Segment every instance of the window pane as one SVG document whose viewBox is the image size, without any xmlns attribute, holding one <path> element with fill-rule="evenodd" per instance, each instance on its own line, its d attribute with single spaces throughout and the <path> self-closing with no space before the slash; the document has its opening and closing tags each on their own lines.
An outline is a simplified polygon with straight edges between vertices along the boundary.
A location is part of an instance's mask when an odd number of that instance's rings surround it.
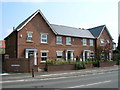
<svg viewBox="0 0 120 90">
<path fill-rule="evenodd" d="M 87 40 L 85 39 L 83 39 L 83 45 L 87 45 Z"/>
<path fill-rule="evenodd" d="M 100 40 L 101 44 L 105 43 L 104 42 L 104 40 Z"/>
<path fill-rule="evenodd" d="M 71 37 L 66 37 L 66 44 L 71 44 Z"/>
<path fill-rule="evenodd" d="M 62 56 L 57 56 L 57 58 L 62 58 Z"/>
<path fill-rule="evenodd" d="M 43 51 L 42 56 L 47 56 L 47 54 L 48 53 L 44 52 Z"/>
<path fill-rule="evenodd" d="M 62 37 L 61 36 L 57 36 L 57 42 L 58 44 L 62 44 Z"/>
<path fill-rule="evenodd" d="M 27 33 L 28 37 L 27 36 L 27 40 L 30 40 L 31 42 L 32 38 L 32 33 Z"/>
<path fill-rule="evenodd" d="M 62 52 L 57 52 L 57 56 L 62 56 Z"/>
<path fill-rule="evenodd" d="M 42 42 L 47 42 L 47 39 L 42 39 Z"/>
<path fill-rule="evenodd" d="M 42 61 L 46 61 L 47 59 L 47 57 L 42 57 L 41 59 Z"/>
<path fill-rule="evenodd" d="M 28 33 L 28 37 L 32 37 L 32 33 Z"/>
<path fill-rule="evenodd" d="M 93 40 L 90 40 L 90 46 L 93 46 Z"/>
<path fill-rule="evenodd" d="M 47 34 L 41 34 L 41 43 L 47 43 Z"/>
<path fill-rule="evenodd" d="M 46 34 L 42 34 L 42 38 L 47 38 L 47 35 Z"/>
<path fill-rule="evenodd" d="M 32 40 L 32 37 L 28 37 L 27 40 Z"/>
</svg>

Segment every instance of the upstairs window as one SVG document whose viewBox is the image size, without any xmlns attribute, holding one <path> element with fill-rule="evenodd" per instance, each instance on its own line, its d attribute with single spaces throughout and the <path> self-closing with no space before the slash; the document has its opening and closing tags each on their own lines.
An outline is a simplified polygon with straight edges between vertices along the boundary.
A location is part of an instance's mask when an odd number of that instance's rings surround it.
<svg viewBox="0 0 120 90">
<path fill-rule="evenodd" d="M 100 45 L 104 45 L 104 40 L 102 38 L 100 41 Z"/>
<path fill-rule="evenodd" d="M 83 39 L 83 46 L 86 46 L 87 44 L 87 39 Z"/>
<path fill-rule="evenodd" d="M 93 46 L 93 40 L 90 40 L 90 46 Z"/>
<path fill-rule="evenodd" d="M 57 36 L 56 38 L 57 42 L 55 43 L 59 44 L 62 44 L 62 36 Z"/>
<path fill-rule="evenodd" d="M 33 32 L 27 32 L 27 41 L 32 41 L 32 36 Z"/>
<path fill-rule="evenodd" d="M 48 42 L 47 38 L 47 34 L 41 34 L 41 43 L 47 43 Z"/>
<path fill-rule="evenodd" d="M 71 37 L 66 37 L 66 45 L 71 45 Z"/>
</svg>

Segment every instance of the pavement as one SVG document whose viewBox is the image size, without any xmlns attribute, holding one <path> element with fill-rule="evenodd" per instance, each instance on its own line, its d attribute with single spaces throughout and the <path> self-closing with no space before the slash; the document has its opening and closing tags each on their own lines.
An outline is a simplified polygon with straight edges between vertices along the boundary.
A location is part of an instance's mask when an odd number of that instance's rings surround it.
<svg viewBox="0 0 120 90">
<path fill-rule="evenodd" d="M 16 80 L 21 78 L 24 79 L 45 79 L 50 78 L 65 77 L 75 76 L 84 75 L 92 74 L 101 73 L 107 72 L 118 71 L 119 70 L 119 66 L 117 65 L 115 65 L 111 67 L 102 67 L 89 69 L 75 70 L 62 71 L 48 72 L 36 72 L 34 73 L 34 77 L 32 77 L 32 73 L 4 73 L 0 74 L 0 76 L 2 76 L 3 81 L 10 80 Z"/>
</svg>

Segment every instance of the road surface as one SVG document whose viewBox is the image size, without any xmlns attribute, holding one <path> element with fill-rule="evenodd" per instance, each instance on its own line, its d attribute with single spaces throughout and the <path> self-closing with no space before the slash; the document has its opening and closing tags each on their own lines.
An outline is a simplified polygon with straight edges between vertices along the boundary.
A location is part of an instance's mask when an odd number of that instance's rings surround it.
<svg viewBox="0 0 120 90">
<path fill-rule="evenodd" d="M 63 77 L 65 76 L 61 77 L 50 78 L 42 79 L 37 78 L 33 79 L 25 79 L 11 80 L 7 80 L 7 79 L 2 82 L 2 88 L 118 88 L 118 71 L 113 71 L 109 72 L 105 72 L 97 73 L 82 75 L 75 76 Z"/>
</svg>

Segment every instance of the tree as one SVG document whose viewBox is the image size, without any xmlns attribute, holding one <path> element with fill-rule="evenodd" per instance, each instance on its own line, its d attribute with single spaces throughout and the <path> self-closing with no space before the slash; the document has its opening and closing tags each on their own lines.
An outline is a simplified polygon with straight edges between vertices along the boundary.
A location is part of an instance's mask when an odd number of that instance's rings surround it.
<svg viewBox="0 0 120 90">
<path fill-rule="evenodd" d="M 120 52 L 120 33 L 118 39 L 118 44 L 117 48 Z"/>
</svg>

